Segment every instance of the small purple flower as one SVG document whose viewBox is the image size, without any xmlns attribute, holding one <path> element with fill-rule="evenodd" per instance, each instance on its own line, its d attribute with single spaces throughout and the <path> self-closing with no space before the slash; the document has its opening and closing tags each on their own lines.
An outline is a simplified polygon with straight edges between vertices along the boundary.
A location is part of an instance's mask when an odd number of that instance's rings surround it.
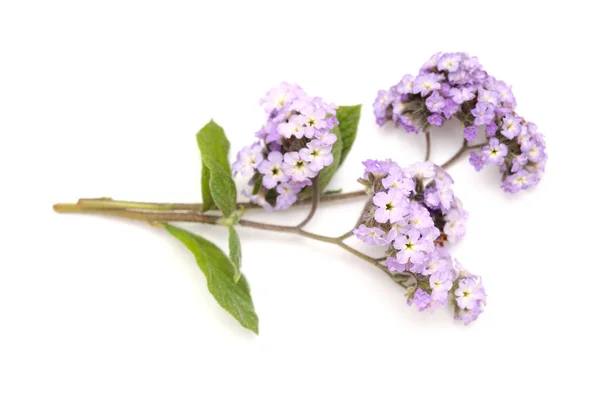
<svg viewBox="0 0 600 395">
<path fill-rule="evenodd" d="M 377 124 L 381 126 L 388 120 L 388 111 L 392 100 L 392 96 L 389 91 L 385 90 L 380 90 L 373 104 L 374 111 L 376 119 Z"/>
<path fill-rule="evenodd" d="M 397 259 L 392 257 L 388 257 L 386 261 L 386 264 L 390 272 L 404 272 L 406 269 L 406 264 L 402 263 L 400 263 Z"/>
<path fill-rule="evenodd" d="M 476 171 L 478 171 L 482 170 L 485 164 L 484 160 L 482 155 L 479 154 L 474 152 L 470 152 L 470 154 L 469 163 L 474 167 Z"/>
<path fill-rule="evenodd" d="M 292 178 L 292 180 L 298 182 L 302 182 L 310 178 L 315 177 L 317 173 L 312 170 L 307 162 L 303 160 L 300 156 L 298 152 L 287 152 L 284 156 L 284 160 L 283 169 L 286 175 Z"/>
<path fill-rule="evenodd" d="M 441 115 L 436 113 L 429 116 L 427 118 L 428 123 L 435 126 L 442 126 L 444 121 Z"/>
<path fill-rule="evenodd" d="M 508 115 L 503 118 L 503 123 L 501 133 L 503 135 L 508 139 L 512 139 L 520 133 L 519 120 L 513 116 Z"/>
<path fill-rule="evenodd" d="M 307 144 L 307 148 L 304 148 L 299 151 L 299 155 L 302 160 L 308 163 L 312 171 L 318 173 L 321 169 L 332 164 L 334 159 L 331 152 L 332 148 L 330 145 L 326 145 L 317 140 L 313 140 Z"/>
<path fill-rule="evenodd" d="M 511 172 L 515 173 L 522 169 L 528 162 L 529 160 L 526 154 L 522 154 L 513 158 Z"/>
<path fill-rule="evenodd" d="M 402 220 L 405 215 L 408 214 L 408 200 L 400 190 L 396 189 L 392 189 L 388 192 L 378 192 L 373 198 L 373 202 L 378 208 L 375 213 L 374 219 L 380 223 L 386 223 L 389 221 L 392 223 Z"/>
<path fill-rule="evenodd" d="M 475 308 L 479 301 L 485 299 L 485 294 L 483 290 L 472 277 L 467 277 L 459 280 L 457 289 L 455 290 L 456 302 L 459 308 L 464 309 L 471 309 Z"/>
<path fill-rule="evenodd" d="M 450 119 L 454 114 L 458 112 L 460 106 L 451 99 L 447 98 L 446 100 L 445 98 L 445 106 L 443 110 L 443 113 L 446 118 L 446 119 Z"/>
<path fill-rule="evenodd" d="M 496 92 L 479 87 L 478 92 L 478 98 L 477 96 L 478 103 L 483 103 L 481 102 L 489 103 L 491 106 L 493 108 L 498 105 L 498 95 Z"/>
<path fill-rule="evenodd" d="M 415 183 L 412 177 L 406 176 L 404 172 L 398 166 L 394 166 L 390 168 L 388 176 L 382 179 L 382 184 L 385 188 L 390 189 L 399 189 L 403 194 L 407 196 L 413 191 L 415 187 Z"/>
<path fill-rule="evenodd" d="M 502 184 L 502 188 L 507 192 L 514 193 L 518 192 L 518 191 L 527 189 L 531 186 L 537 184 L 538 180 L 537 176 L 523 169 L 516 173 L 506 177 Z"/>
<path fill-rule="evenodd" d="M 453 282 L 449 272 L 445 271 L 437 271 L 431 275 L 429 280 L 432 291 L 432 299 L 442 304 L 445 304 L 447 300 L 449 290 L 452 288 Z"/>
<path fill-rule="evenodd" d="M 385 232 L 379 228 L 375 227 L 367 227 L 362 223 L 358 228 L 353 230 L 353 232 L 359 240 L 364 242 L 369 245 L 384 245 L 388 244 L 385 239 Z"/>
<path fill-rule="evenodd" d="M 277 186 L 276 190 L 279 194 L 276 199 L 276 209 L 284 209 L 289 207 L 296 202 L 298 194 L 302 188 L 295 183 L 291 182 L 285 182 L 287 183 L 282 183 Z"/>
<path fill-rule="evenodd" d="M 258 171 L 263 174 L 262 184 L 268 189 L 273 188 L 279 183 L 287 181 L 289 178 L 284 172 L 282 167 L 283 165 L 283 156 L 280 152 L 274 151 L 269 153 L 267 160 L 264 160 L 258 167 Z"/>
<path fill-rule="evenodd" d="M 494 107 L 485 102 L 480 101 L 476 104 L 475 108 L 471 112 L 475 118 L 473 123 L 478 126 L 480 125 L 484 125 L 488 123 L 493 120 L 494 116 Z"/>
<path fill-rule="evenodd" d="M 420 232 L 415 229 L 410 229 L 406 234 L 402 234 L 397 237 L 393 244 L 394 248 L 398 250 L 397 257 L 398 261 L 402 263 L 412 262 L 413 263 L 419 263 L 423 262 L 425 256 L 424 252 L 428 249 L 428 242 L 422 238 Z"/>
<path fill-rule="evenodd" d="M 235 173 L 239 173 L 243 176 L 247 176 L 251 175 L 256 168 L 260 165 L 263 160 L 262 147 L 257 143 L 244 147 L 237 155 L 236 161 L 232 164 L 232 168 Z"/>
<path fill-rule="evenodd" d="M 489 162 L 494 164 L 498 166 L 502 165 L 504 158 L 508 153 L 508 149 L 506 145 L 502 143 L 501 144 L 497 138 L 491 138 L 488 145 L 484 146 L 482 150 L 483 157 L 485 162 Z"/>
<path fill-rule="evenodd" d="M 457 104 L 461 104 L 467 101 L 472 100 L 475 96 L 475 94 L 472 89 L 471 89 L 467 87 L 462 87 L 464 88 L 452 88 L 450 91 L 450 95 L 453 101 Z"/>
<path fill-rule="evenodd" d="M 420 93 L 423 97 L 435 90 L 440 90 L 441 86 L 438 75 L 434 73 L 429 73 L 425 74 L 421 74 L 415 78 L 413 86 L 413 91 L 412 93 L 416 94 Z"/>
<path fill-rule="evenodd" d="M 415 304 L 419 311 L 423 311 L 428 309 L 430 307 L 431 299 L 431 295 L 424 291 L 420 288 L 418 288 L 415 293 L 412 300 L 409 304 Z"/>
<path fill-rule="evenodd" d="M 486 124 L 486 132 L 487 136 L 493 136 L 495 135 L 497 130 L 498 130 L 498 126 L 493 122 L 489 122 L 491 123 Z"/>
<path fill-rule="evenodd" d="M 402 95 L 406 94 L 413 93 L 413 84 L 415 79 L 412 75 L 408 75 L 408 74 L 403 76 L 402 80 L 397 84 L 395 88 L 398 93 Z"/>
<path fill-rule="evenodd" d="M 434 91 L 426 100 L 426 105 L 430 112 L 435 113 L 439 113 L 443 109 L 445 105 L 445 101 L 444 97 L 441 96 L 438 91 Z"/>
<path fill-rule="evenodd" d="M 450 72 L 454 72 L 458 70 L 460 66 L 461 58 L 460 54 L 456 53 L 447 53 L 442 56 L 437 64 L 438 70 L 444 70 Z"/>
<path fill-rule="evenodd" d="M 478 131 L 478 127 L 473 125 L 469 126 L 464 129 L 464 138 L 468 141 L 470 142 L 476 139 L 477 137 Z"/>
</svg>

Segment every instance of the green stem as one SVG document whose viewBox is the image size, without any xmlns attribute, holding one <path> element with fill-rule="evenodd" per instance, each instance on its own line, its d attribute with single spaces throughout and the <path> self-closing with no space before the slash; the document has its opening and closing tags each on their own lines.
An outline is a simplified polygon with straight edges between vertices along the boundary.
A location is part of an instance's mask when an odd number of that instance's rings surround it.
<svg viewBox="0 0 600 395">
<path fill-rule="evenodd" d="M 163 211 L 186 210 L 201 212 L 204 205 L 196 203 L 164 203 L 144 202 L 126 201 L 114 200 L 110 198 L 88 198 L 79 200 L 78 204 L 86 207 L 100 209 L 133 209 L 157 211 Z M 365 190 L 345 193 L 331 194 L 321 194 L 319 198 L 320 202 L 329 202 L 357 198 L 366 196 Z M 262 208 L 260 206 L 246 202 L 238 202 L 237 205 L 239 208 L 250 209 Z M 312 195 L 296 202 L 294 206 L 311 204 L 313 200 Z"/>
<path fill-rule="evenodd" d="M 158 212 L 128 211 L 121 208 L 114 209 L 89 207 L 89 200 L 81 200 L 76 204 L 57 204 L 53 206 L 54 210 L 58 213 L 82 213 L 95 214 L 143 221 L 151 223 L 166 222 L 191 222 L 209 224 L 214 225 L 218 224 L 220 217 L 215 215 L 201 214 L 193 211 L 181 212 Z M 393 275 L 383 266 L 379 264 L 376 260 L 365 254 L 345 244 L 342 238 L 328 237 L 312 233 L 295 226 L 289 226 L 270 224 L 241 219 L 238 223 L 241 226 L 267 231 L 271 231 L 296 234 L 304 237 L 339 246 L 348 252 L 370 263 L 374 266 L 386 273 L 389 277 L 393 278 Z"/>
</svg>

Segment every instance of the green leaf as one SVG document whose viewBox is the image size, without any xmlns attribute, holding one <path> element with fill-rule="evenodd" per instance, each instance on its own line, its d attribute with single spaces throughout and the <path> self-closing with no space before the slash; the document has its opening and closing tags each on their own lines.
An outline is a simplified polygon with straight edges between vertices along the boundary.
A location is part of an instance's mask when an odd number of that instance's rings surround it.
<svg viewBox="0 0 600 395">
<path fill-rule="evenodd" d="M 350 151 L 356 137 L 357 129 L 360 118 L 361 110 L 361 105 L 357 105 L 353 106 L 339 106 L 336 112 L 336 116 L 339 122 L 340 134 L 343 142 L 343 146 L 339 165 L 341 165 Z"/>
<path fill-rule="evenodd" d="M 319 187 L 322 192 L 325 189 L 333 177 L 339 167 L 341 161 L 341 157 L 343 150 L 343 140 L 340 131 L 339 126 L 335 126 L 331 131 L 333 133 L 337 136 L 337 140 L 334 144 L 332 148 L 332 154 L 334 158 L 332 164 L 326 167 L 320 171 L 318 181 L 319 179 Z"/>
<path fill-rule="evenodd" d="M 163 225 L 168 232 L 179 240 L 193 253 L 200 268 L 206 276 L 208 289 L 220 305 L 245 327 L 258 334 L 259 319 L 255 312 L 248 283 L 245 277 L 241 276 L 236 284 L 233 279 L 234 275 L 233 265 L 229 258 L 215 245 L 207 240 L 182 229 L 165 223 Z"/>
<path fill-rule="evenodd" d="M 205 157 L 205 164 L 208 168 L 210 172 L 209 187 L 212 198 L 225 217 L 232 215 L 236 208 L 237 194 L 236 187 L 230 172 L 226 172 L 212 157 Z"/>
<path fill-rule="evenodd" d="M 196 136 L 198 146 L 201 152 L 202 160 L 202 184 L 203 212 L 215 208 L 215 203 L 210 188 L 211 172 L 206 160 L 211 157 L 224 171 L 230 175 L 231 171 L 228 159 L 230 144 L 223 130 L 218 124 L 211 120 L 198 132 Z"/>
<path fill-rule="evenodd" d="M 238 234 L 233 226 L 229 226 L 229 253 L 230 259 L 233 264 L 234 270 L 234 276 L 233 278 L 236 283 L 239 281 L 241 274 L 241 265 L 242 253 L 240 240 Z"/>
<path fill-rule="evenodd" d="M 205 165 L 203 160 L 202 165 L 202 181 L 201 179 L 202 187 L 202 198 L 203 202 L 202 211 L 203 212 L 217 208 L 217 207 L 211 195 L 210 190 L 210 172 L 209 168 Z"/>
</svg>

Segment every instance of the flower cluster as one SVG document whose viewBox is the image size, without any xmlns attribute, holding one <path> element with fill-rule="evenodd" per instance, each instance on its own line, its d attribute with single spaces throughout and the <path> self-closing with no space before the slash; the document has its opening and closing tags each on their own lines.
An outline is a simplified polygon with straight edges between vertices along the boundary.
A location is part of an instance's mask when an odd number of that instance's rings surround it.
<svg viewBox="0 0 600 395">
<path fill-rule="evenodd" d="M 465 226 L 468 213 L 463 209 L 461 201 L 455 197 L 451 187 L 454 182 L 449 174 L 440 167 L 430 162 L 418 162 L 407 168 L 403 168 L 389 159 L 385 161 L 368 160 L 364 162 L 365 172 L 359 182 L 367 186 L 373 197 L 363 212 L 360 226 L 354 231 L 358 238 L 367 244 L 387 246 L 390 257 L 387 264 L 395 270 L 401 271 L 408 267 L 424 264 L 434 249 L 434 242 L 442 243 L 446 240 L 454 242 L 465 235 Z"/>
<path fill-rule="evenodd" d="M 485 294 L 479 280 L 453 265 L 449 254 L 443 246 L 445 241 L 454 242 L 465 235 L 465 223 L 468 216 L 459 199 L 455 197 L 451 187 L 453 181 L 446 171 L 430 162 L 421 162 L 404 169 L 389 159 L 385 161 L 368 160 L 364 162 L 365 172 L 359 182 L 366 186 L 372 197 L 363 211 L 360 225 L 353 232 L 365 244 L 385 246 L 387 259 L 385 263 L 391 273 L 409 273 L 415 282 L 408 294 L 410 304 L 415 304 L 421 311 L 448 304 L 449 296 L 453 294 L 457 318 L 470 322 L 481 312 L 481 306 L 485 301 Z M 466 293 L 459 298 L 459 292 Z M 465 294 L 472 291 L 472 295 Z"/>
<path fill-rule="evenodd" d="M 380 90 L 374 104 L 374 112 L 379 126 L 391 120 L 409 132 L 418 132 L 432 125 L 441 127 L 446 120 L 455 117 L 464 124 L 464 137 L 469 142 L 475 140 L 479 134 L 486 136 L 488 142 L 479 153 L 471 153 L 470 162 L 478 172 L 485 164 L 496 164 L 503 174 L 502 188 L 508 192 L 516 192 L 537 184 L 543 172 L 547 158 L 543 136 L 538 132 L 535 124 L 528 122 L 515 112 L 516 102 L 510 86 L 503 81 L 498 80 L 483 70 L 476 57 L 471 57 L 465 53 L 436 53 L 429 61 L 422 66 L 417 76 L 405 75 L 399 83 L 388 90 Z"/>
<path fill-rule="evenodd" d="M 411 272 L 415 282 L 407 292 L 409 305 L 414 305 L 421 311 L 432 311 L 441 306 L 445 306 L 450 302 L 454 307 L 455 319 L 464 321 L 465 325 L 469 324 L 481 314 L 486 303 L 486 294 L 480 277 L 471 274 L 462 268 L 461 263 L 452 259 L 446 248 L 436 247 L 426 268 L 420 272 Z"/>
<path fill-rule="evenodd" d="M 309 186 L 322 169 L 333 162 L 332 147 L 338 137 L 331 131 L 338 123 L 336 116 L 336 106 L 325 102 L 321 98 L 309 96 L 298 85 L 284 83 L 270 90 L 260 102 L 267 115 L 265 125 L 256 133 L 257 141 L 241 150 L 232 166 L 234 172 L 250 178 L 249 184 L 254 186 L 251 195 L 246 192 L 251 201 L 270 210 L 278 210 L 288 208 L 297 200 L 297 196 L 305 187 Z"/>
</svg>

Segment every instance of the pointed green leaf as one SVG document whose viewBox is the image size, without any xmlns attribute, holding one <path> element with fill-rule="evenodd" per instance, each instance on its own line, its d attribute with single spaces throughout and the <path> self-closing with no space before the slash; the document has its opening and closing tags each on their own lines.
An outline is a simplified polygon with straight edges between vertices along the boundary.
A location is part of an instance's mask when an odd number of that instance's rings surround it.
<svg viewBox="0 0 600 395">
<path fill-rule="evenodd" d="M 343 142 L 343 146 L 340 159 L 339 165 L 341 165 L 351 149 L 355 139 L 361 112 L 361 105 L 356 105 L 354 106 L 339 106 L 336 112 L 336 116 L 339 122 L 340 134 Z"/>
<path fill-rule="evenodd" d="M 230 144 L 223 130 L 218 124 L 211 120 L 197 133 L 197 143 L 201 152 L 202 160 L 202 185 L 203 211 L 207 211 L 216 207 L 210 189 L 211 172 L 207 163 L 207 158 L 211 158 L 218 163 L 223 170 L 230 175 L 231 171 L 228 158 Z"/>
<path fill-rule="evenodd" d="M 230 172 L 226 172 L 214 158 L 207 156 L 204 163 L 208 168 L 210 172 L 209 187 L 212 198 L 225 217 L 232 215 L 235 210 L 237 197 L 236 187 Z"/>
<path fill-rule="evenodd" d="M 241 265 L 242 253 L 240 240 L 238 234 L 233 226 L 229 226 L 229 253 L 230 259 L 233 264 L 234 270 L 234 282 L 238 282 L 240 278 L 241 274 Z"/>
<path fill-rule="evenodd" d="M 216 245 L 205 239 L 180 228 L 167 224 L 162 224 L 167 231 L 182 242 L 194 255 L 198 265 L 206 276 L 208 289 L 220 305 L 245 327 L 258 334 L 258 328 L 259 320 L 254 309 L 248 283 L 245 277 L 241 276 L 237 284 L 233 281 L 234 273 L 234 266 L 230 260 Z"/>
<path fill-rule="evenodd" d="M 202 165 L 202 178 L 201 182 L 202 186 L 202 197 L 203 201 L 202 210 L 203 212 L 217 208 L 217 207 L 211 195 L 210 190 L 210 172 L 209 168 L 205 165 L 203 160 Z"/>
</svg>

